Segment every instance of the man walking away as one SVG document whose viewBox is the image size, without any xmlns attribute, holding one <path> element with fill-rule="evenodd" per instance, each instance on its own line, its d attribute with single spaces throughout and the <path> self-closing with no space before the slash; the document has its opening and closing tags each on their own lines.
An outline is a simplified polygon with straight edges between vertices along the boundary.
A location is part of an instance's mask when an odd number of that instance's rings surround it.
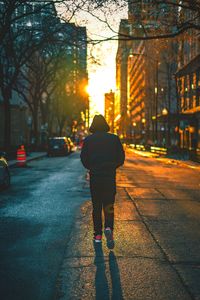
<svg viewBox="0 0 200 300">
<path fill-rule="evenodd" d="M 105 222 L 104 227 L 104 231 L 107 241 L 107 245 L 110 249 L 114 247 L 113 231 L 114 225 L 114 206 L 116 190 L 116 169 L 124 163 L 125 156 L 123 147 L 118 136 L 107 132 L 111 129 L 102 115 L 95 115 L 92 123 L 89 129 L 92 134 L 85 139 L 83 145 L 81 153 L 81 159 L 83 166 L 89 170 L 90 176 L 90 188 L 93 207 L 94 242 L 101 242 L 102 238 L 102 210 L 103 208 Z"/>
</svg>

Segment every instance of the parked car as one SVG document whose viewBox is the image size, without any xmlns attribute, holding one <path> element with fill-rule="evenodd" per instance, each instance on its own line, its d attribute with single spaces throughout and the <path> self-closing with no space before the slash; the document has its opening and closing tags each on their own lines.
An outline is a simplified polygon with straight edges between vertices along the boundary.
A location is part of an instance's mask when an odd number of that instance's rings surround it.
<svg viewBox="0 0 200 300">
<path fill-rule="evenodd" d="M 48 143 L 47 155 L 49 156 L 58 155 L 68 155 L 70 152 L 70 145 L 68 140 L 67 137 L 55 137 L 53 138 L 49 138 Z"/>
<path fill-rule="evenodd" d="M 8 188 L 10 185 L 10 174 L 7 160 L 6 159 L 6 153 L 4 152 L 0 152 L 0 186 L 4 188 Z"/>
</svg>

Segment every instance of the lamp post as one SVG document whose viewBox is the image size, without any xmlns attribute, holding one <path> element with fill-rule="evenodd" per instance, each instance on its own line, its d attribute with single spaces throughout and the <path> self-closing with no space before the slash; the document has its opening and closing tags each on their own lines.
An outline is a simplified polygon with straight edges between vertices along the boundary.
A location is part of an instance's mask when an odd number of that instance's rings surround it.
<svg viewBox="0 0 200 300">
<path fill-rule="evenodd" d="M 137 126 L 136 122 L 134 122 L 132 123 L 133 127 L 133 139 L 135 145 L 136 143 L 136 126 Z"/>
<path fill-rule="evenodd" d="M 142 138 L 144 145 L 145 143 L 145 132 L 146 134 L 145 127 L 146 119 L 144 118 L 141 119 L 142 127 Z"/>
<path fill-rule="evenodd" d="M 155 113 L 156 117 L 155 122 L 155 141 L 157 144 L 158 140 L 158 118 L 157 120 L 158 112 L 158 60 L 155 60 L 156 64 L 155 82 L 156 86 L 155 87 Z"/>
<path fill-rule="evenodd" d="M 167 133 L 167 128 L 165 120 L 164 121 L 165 124 L 164 125 L 165 141 L 165 146 L 167 147 L 168 142 Z M 163 116 L 167 118 L 168 118 L 168 112 L 167 108 L 163 108 L 162 113 Z"/>
</svg>

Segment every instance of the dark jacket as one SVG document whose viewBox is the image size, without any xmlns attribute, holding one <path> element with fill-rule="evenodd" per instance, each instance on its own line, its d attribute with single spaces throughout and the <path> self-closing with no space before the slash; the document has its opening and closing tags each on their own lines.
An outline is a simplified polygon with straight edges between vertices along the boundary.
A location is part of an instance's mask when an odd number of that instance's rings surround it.
<svg viewBox="0 0 200 300">
<path fill-rule="evenodd" d="M 103 177 L 111 177 L 115 176 L 116 169 L 124 163 L 125 156 L 123 148 L 118 136 L 105 132 L 98 131 L 87 137 L 84 141 L 81 153 L 81 160 L 84 167 L 90 170 L 90 175 L 94 176 Z"/>
</svg>

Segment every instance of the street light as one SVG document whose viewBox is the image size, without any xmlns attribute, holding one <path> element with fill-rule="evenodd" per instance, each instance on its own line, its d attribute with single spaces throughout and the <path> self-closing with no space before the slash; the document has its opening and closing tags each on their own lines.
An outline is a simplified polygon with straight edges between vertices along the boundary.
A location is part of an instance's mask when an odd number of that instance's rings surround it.
<svg viewBox="0 0 200 300">
<path fill-rule="evenodd" d="M 167 135 L 167 129 L 165 119 L 164 122 L 164 130 L 161 131 L 164 131 L 165 137 L 165 144 L 167 147 L 168 142 Z M 167 108 L 163 108 L 162 110 L 162 114 L 165 118 L 166 117 L 168 116 L 168 112 Z"/>
<path fill-rule="evenodd" d="M 146 119 L 145 118 L 141 118 L 143 119 L 141 120 L 144 125 L 146 123 Z"/>
<path fill-rule="evenodd" d="M 136 144 L 136 131 L 135 133 L 136 129 L 136 125 L 137 126 L 136 122 L 134 122 L 132 123 L 133 127 L 133 134 L 134 144 Z"/>
<path fill-rule="evenodd" d="M 168 111 L 165 107 L 162 111 L 162 115 L 166 115 L 164 116 L 168 115 Z"/>
</svg>

